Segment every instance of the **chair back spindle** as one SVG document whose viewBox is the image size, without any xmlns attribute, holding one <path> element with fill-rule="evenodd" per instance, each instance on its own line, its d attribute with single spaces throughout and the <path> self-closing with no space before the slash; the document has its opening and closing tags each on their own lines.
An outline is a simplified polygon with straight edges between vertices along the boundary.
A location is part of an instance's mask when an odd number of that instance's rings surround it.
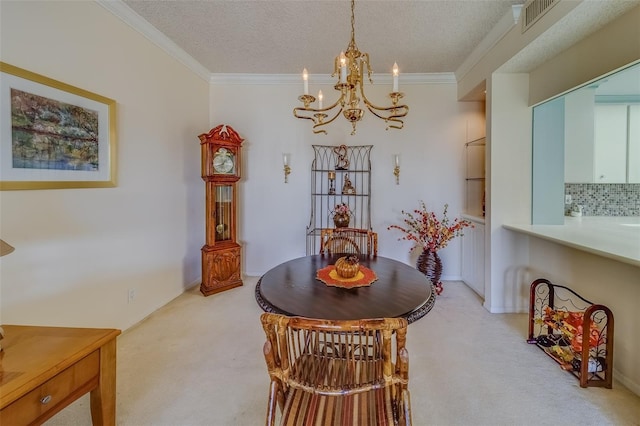
<svg viewBox="0 0 640 426">
<path fill-rule="evenodd" d="M 367 229 L 351 228 L 330 228 L 321 230 L 320 247 L 320 254 L 354 254 L 372 256 L 377 256 L 377 233 Z"/>
<path fill-rule="evenodd" d="M 339 424 L 411 424 L 408 384 L 408 353 L 405 347 L 406 339 L 407 321 L 400 318 L 337 321 L 284 316 L 265 312 L 260 318 L 267 338 L 264 348 L 264 354 L 271 381 L 267 425 L 274 423 L 277 403 L 282 413 L 282 424 L 294 423 L 303 418 L 312 423 L 319 418 L 330 419 L 332 424 L 340 418 Z"/>
</svg>

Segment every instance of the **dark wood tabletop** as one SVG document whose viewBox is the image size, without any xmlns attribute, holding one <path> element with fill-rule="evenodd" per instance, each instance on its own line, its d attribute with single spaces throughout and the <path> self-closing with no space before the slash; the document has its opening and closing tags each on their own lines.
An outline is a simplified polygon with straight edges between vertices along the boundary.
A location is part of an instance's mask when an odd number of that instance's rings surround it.
<svg viewBox="0 0 640 426">
<path fill-rule="evenodd" d="M 274 267 L 262 276 L 256 285 L 255 296 L 258 303 L 264 311 L 293 316 L 338 320 L 392 317 L 403 317 L 410 323 L 426 315 L 435 304 L 435 293 L 431 284 L 427 277 L 413 267 L 399 261 L 379 256 L 375 257 L 360 256 L 360 264 L 374 271 L 379 278 L 369 286 L 349 289 L 330 286 L 316 279 L 318 270 L 333 264 L 341 256 L 312 255 L 291 260 Z"/>
</svg>

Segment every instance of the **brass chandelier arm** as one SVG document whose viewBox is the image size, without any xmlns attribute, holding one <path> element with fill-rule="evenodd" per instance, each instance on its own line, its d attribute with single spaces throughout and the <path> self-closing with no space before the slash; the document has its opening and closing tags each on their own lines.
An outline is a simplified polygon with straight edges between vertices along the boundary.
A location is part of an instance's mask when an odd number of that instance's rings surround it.
<svg viewBox="0 0 640 426">
<path fill-rule="evenodd" d="M 393 101 L 393 105 L 389 107 L 381 107 L 376 105 L 369 101 L 364 92 L 362 84 L 360 86 L 360 93 L 367 108 L 372 114 L 388 123 L 389 122 L 396 123 L 398 124 L 389 124 L 386 129 L 392 128 L 397 129 L 402 129 L 404 123 L 400 118 L 404 117 L 408 114 L 409 108 L 407 105 L 396 105 L 398 99 L 402 97 L 402 93 L 392 93 L 391 96 Z M 384 112 L 390 112 L 391 114 L 387 116 L 381 114 Z"/>
<path fill-rule="evenodd" d="M 387 130 L 390 128 L 398 129 L 402 129 L 404 124 L 400 119 L 408 114 L 409 107 L 405 105 L 395 106 L 396 107 L 380 108 L 374 109 L 375 107 L 367 103 L 367 109 L 373 114 L 377 117 L 384 120 L 388 123 L 388 122 L 399 123 L 397 124 L 389 124 L 386 129 Z M 380 114 L 375 111 L 390 111 L 393 113 L 387 117 Z M 402 112 L 395 112 L 400 111 Z"/>
<path fill-rule="evenodd" d="M 369 54 L 367 53 L 362 53 L 361 55 L 362 57 L 360 67 L 361 70 L 360 75 L 360 81 L 362 82 L 364 81 L 363 76 L 364 72 L 363 65 L 365 65 L 366 63 L 367 71 L 367 77 L 371 84 L 373 84 L 372 77 L 373 72 L 370 65 L 369 60 Z"/>
<path fill-rule="evenodd" d="M 336 101 L 335 103 L 328 107 L 321 109 L 313 110 L 316 112 L 326 112 L 330 111 L 341 103 L 343 98 L 343 95 L 341 95 Z"/>
<path fill-rule="evenodd" d="M 338 106 L 342 101 L 344 94 L 333 104 L 326 108 L 320 109 L 300 107 L 293 108 L 293 113 L 296 118 L 301 118 L 310 120 L 314 123 L 313 128 L 313 132 L 316 134 L 322 133 L 327 134 L 326 130 L 322 129 L 318 130 L 316 129 L 331 123 L 339 116 L 343 109 L 341 106 L 332 118 L 327 121 L 324 120 L 328 115 L 324 112 L 329 112 Z M 304 115 L 306 114 L 312 114 L 312 116 Z"/>
<path fill-rule="evenodd" d="M 380 118 L 384 119 L 387 124 L 387 128 L 386 126 L 385 130 L 389 130 L 390 128 L 397 129 L 401 129 L 404 127 L 404 123 L 402 120 L 398 119 L 393 116 L 391 116 L 388 118 L 382 117 L 374 113 L 374 114 Z M 395 123 L 399 123 L 397 124 L 389 124 L 389 122 Z"/>
<path fill-rule="evenodd" d="M 315 122 L 315 120 L 313 117 L 309 117 L 304 115 L 299 115 L 298 112 L 299 111 L 305 112 L 310 110 L 303 108 L 305 107 L 295 107 L 293 110 L 293 115 L 297 118 L 306 119 L 311 120 Z"/>
<path fill-rule="evenodd" d="M 316 123 L 313 127 L 313 131 L 315 135 L 320 133 L 327 134 L 326 130 L 323 129 L 319 130 L 315 130 L 318 128 L 325 125 L 329 124 L 335 120 L 340 114 L 342 110 L 342 108 L 340 108 L 333 117 L 329 120 Z"/>
</svg>

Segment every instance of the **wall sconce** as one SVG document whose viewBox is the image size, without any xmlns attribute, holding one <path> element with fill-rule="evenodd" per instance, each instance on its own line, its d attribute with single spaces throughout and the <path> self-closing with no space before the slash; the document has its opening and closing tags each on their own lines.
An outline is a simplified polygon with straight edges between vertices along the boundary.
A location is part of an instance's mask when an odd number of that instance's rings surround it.
<svg viewBox="0 0 640 426">
<path fill-rule="evenodd" d="M 395 154 L 393 155 L 394 161 L 394 166 L 393 173 L 396 178 L 396 185 L 399 185 L 400 165 L 399 167 L 399 154 Z"/>
<path fill-rule="evenodd" d="M 288 184 L 288 176 L 291 172 L 290 164 L 291 154 L 285 153 L 283 154 L 284 174 L 284 182 Z"/>
</svg>

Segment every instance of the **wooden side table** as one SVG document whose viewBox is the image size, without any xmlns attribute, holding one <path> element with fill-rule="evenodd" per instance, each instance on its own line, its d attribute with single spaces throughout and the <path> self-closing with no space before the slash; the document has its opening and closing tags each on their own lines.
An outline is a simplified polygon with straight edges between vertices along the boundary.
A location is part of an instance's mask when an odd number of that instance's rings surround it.
<svg viewBox="0 0 640 426">
<path fill-rule="evenodd" d="M 91 391 L 90 400 L 92 420 L 94 425 L 115 425 L 116 375 L 116 339 L 121 330 L 111 329 L 75 328 L 3 325 L 5 333 L 0 354 L 0 425 L 13 425 L 41 424 L 84 394 Z"/>
</svg>

